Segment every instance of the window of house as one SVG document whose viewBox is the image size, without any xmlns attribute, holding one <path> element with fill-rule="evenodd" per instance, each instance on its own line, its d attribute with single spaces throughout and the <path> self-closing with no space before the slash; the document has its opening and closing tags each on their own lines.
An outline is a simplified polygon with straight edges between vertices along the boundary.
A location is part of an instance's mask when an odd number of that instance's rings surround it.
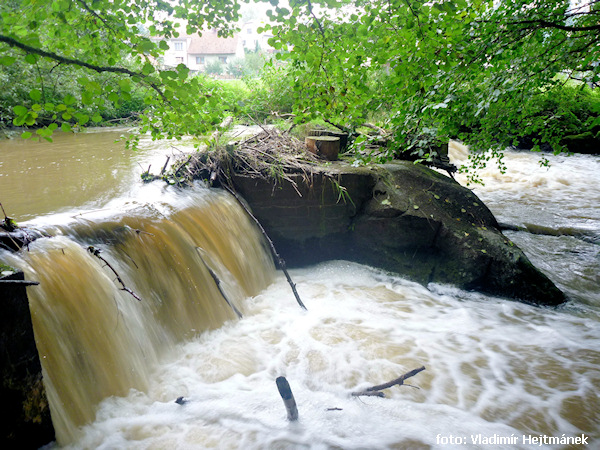
<svg viewBox="0 0 600 450">
<path fill-rule="evenodd" d="M 196 64 L 199 65 L 204 65 L 205 63 L 205 58 L 201 56 L 196 56 Z"/>
<path fill-rule="evenodd" d="M 227 57 L 223 56 L 220 56 L 219 58 L 219 62 L 223 63 L 224 64 L 228 63 L 227 62 Z"/>
<path fill-rule="evenodd" d="M 175 42 L 174 45 L 174 50 L 179 51 L 183 51 L 183 42 Z"/>
<path fill-rule="evenodd" d="M 252 28 L 247 28 L 247 34 L 252 34 Z"/>
<path fill-rule="evenodd" d="M 183 57 L 176 57 L 175 59 L 177 63 L 183 63 Z"/>
</svg>

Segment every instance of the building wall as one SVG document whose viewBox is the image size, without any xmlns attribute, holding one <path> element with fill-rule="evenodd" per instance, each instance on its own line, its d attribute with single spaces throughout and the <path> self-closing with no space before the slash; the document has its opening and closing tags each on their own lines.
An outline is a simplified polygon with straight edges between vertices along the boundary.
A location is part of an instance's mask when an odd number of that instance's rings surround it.
<svg viewBox="0 0 600 450">
<path fill-rule="evenodd" d="M 219 61 L 225 67 L 236 55 L 224 55 L 226 54 L 218 55 L 189 54 L 188 57 L 188 62 L 187 66 L 190 70 L 195 71 L 204 72 L 206 65 L 214 63 L 215 61 Z M 201 58 L 200 62 L 197 61 L 197 58 Z"/>
<path fill-rule="evenodd" d="M 187 49 L 189 46 L 190 38 L 175 38 L 170 40 L 169 41 L 169 50 L 165 51 L 163 65 L 170 67 L 174 67 L 183 62 L 187 67 L 189 63 Z"/>
</svg>

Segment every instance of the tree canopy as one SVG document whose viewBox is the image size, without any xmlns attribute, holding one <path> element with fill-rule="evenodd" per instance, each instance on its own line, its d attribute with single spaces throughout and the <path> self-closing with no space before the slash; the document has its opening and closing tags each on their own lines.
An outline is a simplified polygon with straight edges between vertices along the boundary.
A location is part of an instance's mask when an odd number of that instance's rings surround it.
<svg viewBox="0 0 600 450">
<path fill-rule="evenodd" d="M 101 121 L 100 111 L 107 103 L 117 105 L 131 98 L 131 92 L 136 87 L 143 87 L 146 112 L 143 117 L 141 132 L 151 132 L 154 137 L 176 137 L 188 134 L 196 135 L 204 133 L 208 127 L 220 121 L 220 107 L 218 95 L 213 95 L 213 88 L 202 87 L 201 79 L 189 76 L 189 70 L 182 64 L 174 69 L 159 70 L 156 63 L 168 47 L 166 39 L 184 34 L 192 34 L 208 28 L 218 29 L 221 35 L 228 35 L 234 28 L 240 4 L 229 0 L 213 0 L 206 2 L 183 0 L 176 2 L 157 0 L 10 0 L 0 5 L 0 65 L 10 68 L 13 64 L 22 63 L 35 69 L 26 73 L 35 79 L 35 85 L 29 92 L 30 102 L 23 105 L 13 105 L 14 125 L 33 127 L 42 123 L 45 127 L 37 130 L 38 136 L 47 137 L 60 126 L 65 131 L 71 130 L 73 124 L 78 127 Z M 76 74 L 79 99 L 69 92 L 59 99 L 48 99 L 50 74 L 66 66 L 81 68 Z M 86 112 L 91 104 L 95 113 L 91 117 Z M 13 82 L 17 83 L 25 81 L 17 78 Z"/>
<path fill-rule="evenodd" d="M 600 83 L 600 5 L 598 0 L 585 1 L 575 5 L 563 0 L 503 0 L 499 1 L 463 0 L 436 2 L 413 0 L 387 0 L 339 2 L 333 0 L 293 1 L 290 8 L 276 8 L 272 18 L 277 24 L 270 27 L 275 36 L 274 47 L 284 50 L 278 57 L 290 63 L 297 112 L 309 117 L 332 117 L 342 124 L 359 123 L 369 114 L 383 110 L 387 122 L 384 126 L 394 132 L 395 144 L 390 149 L 423 147 L 426 151 L 429 142 L 451 138 L 461 138 L 483 148 L 500 148 L 509 143 L 500 135 L 507 127 L 514 126 L 560 148 L 557 133 L 553 134 L 552 117 L 522 107 L 532 98 L 541 95 L 571 79 L 584 81 L 596 88 Z M 600 126 L 597 116 L 587 126 Z M 505 133 L 506 137 L 515 138 L 515 133 Z"/>
<path fill-rule="evenodd" d="M 270 0 L 269 23 L 265 28 L 274 36 L 270 42 L 277 52 L 277 63 L 284 66 L 279 85 L 290 88 L 297 122 L 320 118 L 350 129 L 375 116 L 393 138 L 385 158 L 404 148 L 424 153 L 447 138 L 460 138 L 480 148 L 500 149 L 521 135 L 533 135 L 535 143 L 548 142 L 560 151 L 561 143 L 552 121 L 557 117 L 525 106 L 531 101 L 574 79 L 583 87 L 600 85 L 600 0 L 458 0 L 436 1 L 412 0 L 291 0 L 287 3 Z M 146 108 L 140 130 L 156 137 L 179 137 L 187 134 L 200 135 L 220 122 L 224 110 L 214 86 L 206 85 L 201 77 L 191 76 L 184 65 L 161 71 L 155 63 L 167 47 L 165 39 L 180 33 L 189 34 L 216 27 L 223 36 L 233 31 L 240 7 L 237 0 L 196 1 L 192 0 L 8 0 L 0 8 L 0 63 L 6 70 L 19 62 L 38 70 L 44 64 L 48 73 L 57 67 L 76 66 L 85 71 L 76 80 L 82 92 L 79 99 L 70 94 L 57 101 L 47 101 L 43 78 L 32 69 L 28 73 L 39 81 L 29 92 L 31 103 L 13 106 L 14 125 L 35 127 L 43 114 L 50 117 L 38 134 L 50 133 L 59 127 L 69 131 L 74 117 L 76 126 L 99 120 L 98 112 L 91 117 L 82 110 L 87 104 L 100 108 L 127 100 L 135 86 L 143 88 Z M 600 129 L 599 111 L 582 120 L 581 127 L 596 132 Z M 102 83 L 94 77 L 103 74 Z"/>
</svg>

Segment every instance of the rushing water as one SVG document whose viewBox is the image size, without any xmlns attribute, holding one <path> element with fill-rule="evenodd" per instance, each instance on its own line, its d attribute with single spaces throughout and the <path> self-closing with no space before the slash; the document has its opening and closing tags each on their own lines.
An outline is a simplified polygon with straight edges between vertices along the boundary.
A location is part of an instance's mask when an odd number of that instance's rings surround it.
<svg viewBox="0 0 600 450">
<path fill-rule="evenodd" d="M 262 448 L 540 448 L 529 436 L 574 437 L 584 435 L 590 448 L 600 447 L 600 328 L 599 247 L 596 238 L 600 232 L 599 187 L 592 183 L 600 169 L 599 157 L 552 158 L 551 169 L 539 168 L 536 154 L 508 153 L 509 173 L 504 177 L 491 168 L 483 175 L 487 185 L 475 190 L 502 221 L 547 234 L 509 232 L 511 238 L 573 298 L 569 304 L 556 309 L 539 308 L 440 285 L 421 286 L 378 270 L 340 260 L 291 272 L 307 311 L 300 310 L 282 273 L 275 272 L 260 236 L 231 198 L 199 186 L 182 191 L 155 184 L 123 191 L 118 202 L 84 200 L 83 204 L 110 210 L 82 214 L 81 205 L 66 202 L 53 208 L 67 213 L 34 218 L 29 224 L 40 224 L 56 238 L 39 240 L 23 255 L 0 254 L 0 258 L 25 269 L 28 277 L 42 283 L 29 289 L 35 331 L 60 444 L 71 448 L 137 449 Z M 390 380 L 423 364 L 427 368 L 403 385 L 386 390 L 387 398 L 349 396 L 350 392 Z M 286 375 L 298 404 L 300 420 L 289 423 L 274 378 Z M 85 249 L 95 245 L 142 301 L 122 290 L 109 269 Z M 239 320 L 217 289 L 205 266 L 219 274 L 225 293 L 244 316 Z M 462 148 L 455 144 L 450 156 L 460 161 Z"/>
</svg>

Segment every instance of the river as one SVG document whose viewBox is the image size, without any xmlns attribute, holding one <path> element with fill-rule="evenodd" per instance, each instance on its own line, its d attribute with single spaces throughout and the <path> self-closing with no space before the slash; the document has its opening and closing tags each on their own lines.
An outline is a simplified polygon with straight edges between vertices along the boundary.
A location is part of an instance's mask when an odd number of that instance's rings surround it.
<svg viewBox="0 0 600 450">
<path fill-rule="evenodd" d="M 173 148 L 144 142 L 139 153 L 128 153 L 115 140 L 124 130 L 57 137 L 55 144 L 0 141 L 0 200 L 11 217 L 56 236 L 33 243 L 28 251 L 16 256 L 0 250 L 0 259 L 25 270 L 27 277 L 42 283 L 28 289 L 35 332 L 58 441 L 48 447 L 121 449 L 280 448 L 419 449 L 540 448 L 536 439 L 585 439 L 587 448 L 600 448 L 600 217 L 599 156 L 550 157 L 551 168 L 540 167 L 536 153 L 507 152 L 507 175 L 491 167 L 482 172 L 485 184 L 474 189 L 501 222 L 533 230 L 505 232 L 572 300 L 560 308 L 540 308 L 443 285 L 423 286 L 366 266 L 340 261 L 290 271 L 308 311 L 300 309 L 283 275 L 275 269 L 259 234 L 231 197 L 197 185 L 183 190 L 158 183 L 140 184 L 138 163 L 146 169 L 150 160 L 157 173 Z M 427 369 L 401 385 L 386 390 L 387 398 L 349 396 L 350 392 L 391 380 L 422 365 Z M 288 378 L 298 405 L 299 421 L 289 422 L 274 379 L 282 375 Z M 101 261 L 85 249 L 98 248 L 141 301 L 124 291 Z M 219 292 L 206 267 L 217 273 L 230 302 L 244 315 L 240 320 Z M 449 155 L 456 162 L 465 161 L 465 148 L 455 143 Z M 566 448 L 558 443 L 541 448 Z"/>
</svg>

